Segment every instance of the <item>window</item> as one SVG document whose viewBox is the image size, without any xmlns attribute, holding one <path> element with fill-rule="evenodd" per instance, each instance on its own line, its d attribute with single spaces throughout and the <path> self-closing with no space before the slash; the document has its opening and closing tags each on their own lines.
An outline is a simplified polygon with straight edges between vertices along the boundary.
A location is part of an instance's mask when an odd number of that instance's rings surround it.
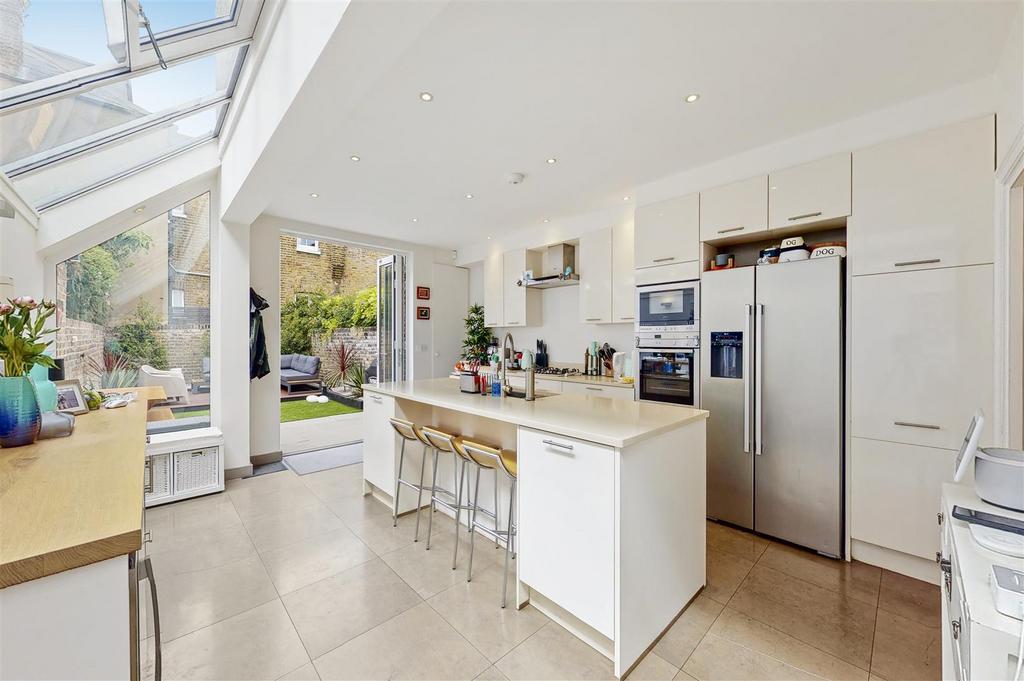
<svg viewBox="0 0 1024 681">
<path fill-rule="evenodd" d="M 301 252 L 315 254 L 319 255 L 321 253 L 318 240 L 298 237 L 296 243 L 296 251 Z"/>
<path fill-rule="evenodd" d="M 95 389 L 158 385 L 164 389 L 171 418 L 148 423 L 149 433 L 166 432 L 208 426 L 211 383 L 210 344 L 210 194 L 204 194 L 60 263 L 57 268 L 58 327 L 55 355 L 64 359 L 66 377 L 79 379 L 84 386 Z"/>
<path fill-rule="evenodd" d="M 144 4 L 156 44 L 145 30 L 140 38 L 139 3 L 133 0 L 0 0 L 0 164 L 0 168 L 38 210 L 43 210 L 217 137 L 263 6 L 263 0 L 146 0 Z M 89 160 L 76 166 L 73 180 L 60 169 L 85 157 Z"/>
</svg>

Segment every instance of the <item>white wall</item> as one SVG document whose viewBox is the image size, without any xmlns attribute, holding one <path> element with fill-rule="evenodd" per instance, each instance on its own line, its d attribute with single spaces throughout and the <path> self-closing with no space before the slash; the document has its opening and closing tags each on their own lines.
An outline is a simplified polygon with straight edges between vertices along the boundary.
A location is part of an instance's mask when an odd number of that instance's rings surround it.
<svg viewBox="0 0 1024 681">
<path fill-rule="evenodd" d="M 263 378 L 249 381 L 249 419 L 250 455 L 269 454 L 281 451 L 279 414 L 280 404 L 279 382 L 280 376 L 280 227 L 273 222 L 259 221 L 252 226 L 250 237 L 250 259 L 249 282 L 255 291 L 270 302 L 270 307 L 262 312 L 262 316 L 267 339 L 268 358 L 272 372 Z"/>
<path fill-rule="evenodd" d="M 0 275 L 13 277 L 13 286 L 10 290 L 4 289 L 0 290 L 0 298 L 30 295 L 40 300 L 45 294 L 43 262 L 36 249 L 37 230 L 21 213 L 16 213 L 14 218 L 0 218 Z"/>
<path fill-rule="evenodd" d="M 997 112 L 997 161 L 1002 161 L 1009 150 L 1016 137 L 1024 128 L 1024 2 L 1021 2 L 1013 25 L 1005 43 L 994 78 L 998 89 Z"/>
</svg>

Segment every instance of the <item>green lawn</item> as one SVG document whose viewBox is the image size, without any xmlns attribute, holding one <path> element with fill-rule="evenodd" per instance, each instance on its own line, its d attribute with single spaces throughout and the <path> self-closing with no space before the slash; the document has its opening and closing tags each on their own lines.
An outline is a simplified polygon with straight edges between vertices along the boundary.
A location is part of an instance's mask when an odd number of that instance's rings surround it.
<svg viewBox="0 0 1024 681">
<path fill-rule="evenodd" d="M 304 400 L 282 401 L 280 423 L 317 418 L 341 414 L 356 413 L 358 409 L 331 400 L 326 403 L 311 403 Z M 175 418 L 183 418 L 205 416 L 209 416 L 209 409 L 190 411 L 174 411 Z"/>
</svg>

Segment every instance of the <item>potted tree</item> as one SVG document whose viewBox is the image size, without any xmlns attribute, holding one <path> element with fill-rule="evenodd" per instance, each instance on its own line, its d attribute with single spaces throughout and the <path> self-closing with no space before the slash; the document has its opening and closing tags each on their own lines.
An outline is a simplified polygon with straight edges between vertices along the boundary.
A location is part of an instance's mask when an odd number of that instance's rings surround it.
<svg viewBox="0 0 1024 681">
<path fill-rule="evenodd" d="M 40 430 L 41 414 L 34 385 L 28 375 L 33 366 L 40 365 L 50 368 L 56 367 L 54 360 L 43 353 L 53 341 L 43 341 L 44 337 L 56 332 L 56 328 L 44 328 L 48 318 L 54 314 L 56 305 L 53 301 L 44 301 L 40 304 L 30 297 L 21 296 L 0 305 L 0 358 L 3 362 L 3 375 L 0 379 L 0 447 L 22 446 L 34 442 Z"/>
<path fill-rule="evenodd" d="M 484 306 L 476 304 L 469 307 L 467 316 L 464 321 L 466 333 L 462 348 L 462 356 L 465 360 L 483 363 L 488 359 L 487 352 L 488 346 L 494 342 L 493 333 L 485 326 L 484 313 Z"/>
</svg>

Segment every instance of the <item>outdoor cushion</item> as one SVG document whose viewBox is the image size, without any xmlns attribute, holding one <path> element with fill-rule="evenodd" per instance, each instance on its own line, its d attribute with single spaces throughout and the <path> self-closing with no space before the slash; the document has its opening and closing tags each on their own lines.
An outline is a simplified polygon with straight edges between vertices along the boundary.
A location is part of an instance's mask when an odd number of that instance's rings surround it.
<svg viewBox="0 0 1024 681">
<path fill-rule="evenodd" d="M 320 367 L 320 358 L 316 356 L 312 356 L 297 354 L 292 357 L 291 364 L 291 368 L 297 371 L 310 375 L 317 375 Z"/>
<path fill-rule="evenodd" d="M 295 356 L 294 354 L 285 354 L 281 356 L 281 369 L 292 369 L 292 361 Z"/>
<path fill-rule="evenodd" d="M 292 369 L 282 369 L 280 373 L 281 379 L 282 381 L 291 382 L 295 382 L 303 380 L 307 380 L 315 377 L 309 374 Z"/>
</svg>

